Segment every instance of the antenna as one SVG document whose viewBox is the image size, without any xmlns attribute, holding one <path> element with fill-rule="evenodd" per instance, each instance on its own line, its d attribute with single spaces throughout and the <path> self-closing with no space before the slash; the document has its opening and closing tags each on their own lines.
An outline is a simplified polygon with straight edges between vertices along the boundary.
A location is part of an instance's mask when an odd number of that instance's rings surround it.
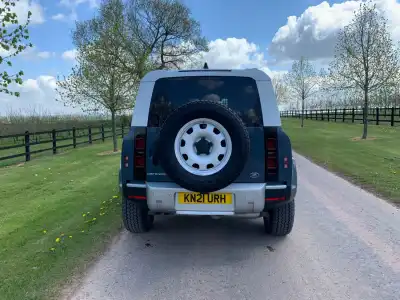
<svg viewBox="0 0 400 300">
<path fill-rule="evenodd" d="M 203 69 L 209 69 L 208 66 L 207 62 L 205 62 Z"/>
</svg>

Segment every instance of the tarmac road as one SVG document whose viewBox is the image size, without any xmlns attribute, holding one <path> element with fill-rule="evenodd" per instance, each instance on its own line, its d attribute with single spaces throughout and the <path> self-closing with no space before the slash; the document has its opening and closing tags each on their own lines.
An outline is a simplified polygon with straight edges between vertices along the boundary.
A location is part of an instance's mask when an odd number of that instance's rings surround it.
<svg viewBox="0 0 400 300">
<path fill-rule="evenodd" d="M 228 219 L 213 220 L 208 217 L 189 218 L 185 217 L 164 217 L 156 219 L 155 229 L 148 234 L 136 236 L 124 231 L 116 243 L 92 268 L 70 299 L 144 300 L 149 299 L 216 299 L 220 300 L 247 299 L 277 299 L 282 300 L 297 299 L 346 299 L 379 300 L 400 299 L 400 211 L 391 205 L 317 166 L 300 156 L 296 155 L 299 179 L 299 188 L 296 201 L 296 218 L 293 232 L 285 238 L 274 238 L 264 234 L 262 220 Z"/>
</svg>

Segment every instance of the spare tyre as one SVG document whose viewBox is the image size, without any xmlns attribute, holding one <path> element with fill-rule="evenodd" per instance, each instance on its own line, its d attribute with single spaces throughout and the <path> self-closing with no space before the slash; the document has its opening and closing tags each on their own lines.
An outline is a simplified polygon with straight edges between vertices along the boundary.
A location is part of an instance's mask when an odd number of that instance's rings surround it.
<svg viewBox="0 0 400 300">
<path fill-rule="evenodd" d="M 233 182 L 241 173 L 245 165 L 250 149 L 250 143 L 248 131 L 240 117 L 227 107 L 217 102 L 201 100 L 188 103 L 174 110 L 164 123 L 160 131 L 158 142 L 158 159 L 166 174 L 176 183 L 188 190 L 203 193 L 213 192 L 224 188 Z"/>
</svg>

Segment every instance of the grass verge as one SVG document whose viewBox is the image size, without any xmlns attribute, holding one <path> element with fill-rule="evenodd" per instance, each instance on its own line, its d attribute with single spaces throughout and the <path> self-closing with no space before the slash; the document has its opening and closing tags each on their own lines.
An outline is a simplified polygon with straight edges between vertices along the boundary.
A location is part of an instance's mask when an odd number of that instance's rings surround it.
<svg viewBox="0 0 400 300">
<path fill-rule="evenodd" d="M 365 140 L 358 139 L 362 133 L 362 125 L 305 120 L 304 128 L 300 128 L 300 120 L 296 119 L 283 119 L 283 127 L 285 131 L 290 137 L 294 150 L 299 153 L 309 158 L 315 162 L 347 178 L 354 183 L 391 201 L 400 206 L 400 128 L 394 127 L 369 125 L 369 139 Z"/>
<path fill-rule="evenodd" d="M 0 298 L 4 300 L 19 299 L 50 299 L 57 298 L 61 290 L 70 283 L 71 275 L 78 274 L 85 269 L 89 262 L 105 249 L 106 245 L 121 227 L 120 210 L 117 183 L 120 155 L 97 155 L 112 148 L 111 142 L 105 143 L 76 149 L 58 156 L 48 156 L 36 159 L 24 165 L 0 168 L 0 284 Z"/>
</svg>

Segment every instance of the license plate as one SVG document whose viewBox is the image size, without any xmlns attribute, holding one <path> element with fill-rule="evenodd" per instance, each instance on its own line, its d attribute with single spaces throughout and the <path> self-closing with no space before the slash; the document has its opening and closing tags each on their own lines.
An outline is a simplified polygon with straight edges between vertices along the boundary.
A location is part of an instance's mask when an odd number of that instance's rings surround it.
<svg viewBox="0 0 400 300">
<path fill-rule="evenodd" d="M 232 204 L 232 194 L 226 193 L 211 193 L 207 194 L 195 193 L 178 193 L 178 203 L 181 204 Z"/>
</svg>

